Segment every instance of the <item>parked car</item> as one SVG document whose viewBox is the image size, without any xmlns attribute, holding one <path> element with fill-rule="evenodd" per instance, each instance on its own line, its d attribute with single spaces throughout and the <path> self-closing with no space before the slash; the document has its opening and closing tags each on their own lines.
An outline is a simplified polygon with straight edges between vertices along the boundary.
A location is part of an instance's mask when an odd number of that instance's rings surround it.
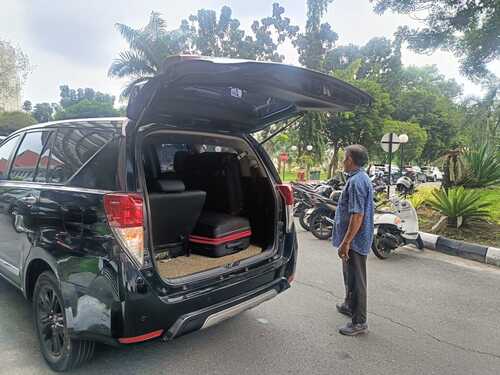
<svg viewBox="0 0 500 375">
<path fill-rule="evenodd" d="M 438 167 L 430 166 L 425 166 L 423 167 L 422 168 L 422 172 L 425 174 L 427 181 L 441 181 L 443 177 L 442 173 L 439 169 Z"/>
<path fill-rule="evenodd" d="M 134 88 L 127 109 L 127 118 L 77 119 L 34 125 L 15 132 L 0 144 L 0 274 L 32 300 L 35 329 L 43 356 L 53 370 L 62 371 L 78 366 L 93 355 L 95 341 L 113 345 L 127 345 L 154 339 L 170 340 L 187 333 L 211 326 L 272 298 L 288 289 L 294 277 L 297 254 L 297 242 L 293 219 L 293 192 L 289 186 L 282 184 L 270 158 L 251 134 L 275 123 L 301 114 L 305 111 L 344 111 L 371 102 L 369 95 L 335 78 L 302 68 L 272 63 L 176 56 L 165 63 L 165 72 Z"/>
</svg>

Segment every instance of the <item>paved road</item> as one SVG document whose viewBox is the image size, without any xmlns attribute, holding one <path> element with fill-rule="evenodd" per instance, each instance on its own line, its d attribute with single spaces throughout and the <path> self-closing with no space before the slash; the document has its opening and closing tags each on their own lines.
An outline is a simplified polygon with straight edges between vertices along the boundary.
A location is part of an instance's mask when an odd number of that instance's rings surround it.
<svg viewBox="0 0 500 375">
<path fill-rule="evenodd" d="M 297 280 L 291 290 L 279 297 L 218 326 L 180 338 L 169 344 L 151 343 L 124 349 L 100 348 L 93 362 L 74 373 L 79 374 L 282 374 L 398 374 L 468 374 L 500 374 L 500 271 L 491 267 L 427 251 L 422 253 L 409 249 L 400 250 L 393 258 L 383 262 L 371 256 L 368 265 L 370 333 L 366 337 L 348 338 L 336 334 L 336 328 L 346 320 L 335 312 L 334 304 L 342 299 L 343 289 L 339 263 L 327 243 L 313 239 L 311 235 L 300 232 L 301 252 Z M 31 324 L 31 310 L 20 294 L 0 280 L 0 374 L 50 374 L 39 354 Z"/>
</svg>

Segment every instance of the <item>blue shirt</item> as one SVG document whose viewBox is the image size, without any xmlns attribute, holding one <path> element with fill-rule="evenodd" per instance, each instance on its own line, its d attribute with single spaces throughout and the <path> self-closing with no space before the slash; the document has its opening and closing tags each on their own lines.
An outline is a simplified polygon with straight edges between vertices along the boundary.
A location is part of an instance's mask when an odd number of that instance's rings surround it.
<svg viewBox="0 0 500 375">
<path fill-rule="evenodd" d="M 333 231 L 332 240 L 333 246 L 338 247 L 343 240 L 348 228 L 351 214 L 358 213 L 364 214 L 362 225 L 351 243 L 351 249 L 362 255 L 368 255 L 373 240 L 374 224 L 374 213 L 373 190 L 372 184 L 367 174 L 363 170 L 359 169 L 348 174 L 348 180 L 341 194 L 335 215 L 335 225 Z"/>
</svg>

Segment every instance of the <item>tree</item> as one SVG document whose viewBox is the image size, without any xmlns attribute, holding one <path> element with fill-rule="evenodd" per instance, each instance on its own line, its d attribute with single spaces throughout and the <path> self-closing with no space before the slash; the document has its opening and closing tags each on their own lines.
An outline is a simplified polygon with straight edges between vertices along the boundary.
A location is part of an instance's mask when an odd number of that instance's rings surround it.
<svg viewBox="0 0 500 375">
<path fill-rule="evenodd" d="M 293 42 L 299 55 L 299 60 L 301 64 L 308 68 L 325 72 L 325 59 L 327 51 L 333 47 L 338 37 L 329 24 L 321 22 L 323 17 L 326 14 L 329 3 L 333 0 L 307 0 L 307 18 L 305 32 L 297 34 Z M 327 115 L 323 113 L 307 113 L 302 119 L 297 129 L 298 153 L 300 158 L 308 145 L 312 145 L 316 161 L 320 161 L 324 153 L 326 145 L 325 132 L 325 125 L 327 121 Z"/>
<path fill-rule="evenodd" d="M 427 133 L 428 137 L 421 158 L 426 161 L 433 161 L 442 156 L 445 151 L 455 147 L 459 142 L 459 126 L 463 114 L 460 107 L 456 102 L 457 98 L 461 91 L 461 87 L 453 80 L 448 80 L 433 67 L 410 67 L 402 69 L 399 77 L 400 83 L 399 89 L 392 91 L 392 102 L 395 109 L 391 116 L 394 120 L 418 123 Z"/>
<path fill-rule="evenodd" d="M 289 17 L 283 17 L 285 9 L 277 3 L 273 3 L 272 16 L 253 21 L 251 28 L 253 35 L 246 35 L 244 31 L 240 29 L 240 21 L 232 17 L 232 9 L 227 6 L 222 6 L 218 20 L 215 11 L 204 9 L 198 10 L 197 14 L 189 17 L 190 26 L 188 35 L 192 51 L 199 54 L 209 56 L 235 57 L 258 60 L 276 61 L 281 62 L 285 57 L 277 52 L 277 48 L 288 38 L 294 37 L 298 30 L 297 26 L 291 26 Z"/>
<path fill-rule="evenodd" d="M 84 100 L 91 102 L 95 102 L 105 104 L 112 106 L 114 105 L 115 97 L 109 94 L 102 93 L 95 90 L 91 88 L 85 88 L 72 89 L 66 85 L 62 85 L 60 88 L 60 104 L 63 108 L 67 108 Z"/>
<path fill-rule="evenodd" d="M 23 106 L 22 107 L 23 111 L 27 112 L 31 112 L 32 108 L 32 104 L 31 101 L 27 100 L 23 102 Z"/>
<path fill-rule="evenodd" d="M 423 27 L 418 29 L 411 29 L 406 26 L 400 27 L 398 34 L 408 42 L 410 48 L 420 53 L 429 53 L 439 48 L 451 51 L 461 62 L 461 69 L 468 77 L 482 78 L 488 75 L 487 64 L 500 56 L 500 8 L 498 0 L 468 1 L 450 0 L 371 0 L 375 5 L 375 12 L 381 14 L 388 10 L 403 14 L 409 14 L 423 22 Z"/>
<path fill-rule="evenodd" d="M 196 14 L 190 16 L 188 20 L 182 20 L 178 29 L 168 30 L 166 22 L 158 12 L 152 12 L 148 23 L 144 28 L 135 29 L 123 24 L 116 24 L 117 29 L 129 45 L 129 50 L 121 52 L 111 65 L 108 74 L 113 77 L 122 78 L 126 77 L 131 79 L 121 95 L 127 97 L 132 87 L 136 84 L 147 80 L 151 77 L 161 72 L 164 60 L 169 56 L 184 53 L 192 53 L 210 56 L 229 57 L 234 57 L 263 60 L 282 61 L 284 57 L 277 53 L 278 46 L 288 38 L 293 37 L 299 28 L 291 25 L 289 18 L 283 16 L 285 9 L 274 2 L 271 16 L 253 22 L 251 28 L 253 35 L 246 35 L 245 31 L 240 28 L 240 21 L 232 17 L 232 9 L 226 6 L 222 7 L 219 18 L 214 10 L 201 9 Z"/>
<path fill-rule="evenodd" d="M 107 117 L 118 116 L 120 113 L 114 106 L 115 97 L 111 95 L 97 91 L 90 88 L 84 88 L 72 89 L 66 85 L 62 85 L 60 88 L 60 107 L 53 104 L 51 108 L 56 111 L 54 118 L 58 120 L 81 118 Z M 50 106 L 47 102 L 42 104 Z M 47 106 L 43 107 L 48 110 Z"/>
<path fill-rule="evenodd" d="M 489 144 L 496 148 L 500 143 L 500 81 L 496 80 L 487 83 L 486 87 L 487 91 L 483 98 L 468 98 L 464 100 L 462 108 L 465 114 L 461 126 L 460 132 L 463 144 L 471 144 L 476 146 L 485 144 Z"/>
<path fill-rule="evenodd" d="M 39 103 L 37 104 L 36 104 L 32 112 L 33 117 L 40 123 L 47 122 L 53 120 L 52 115 L 54 111 L 53 105 L 49 103 Z"/>
<path fill-rule="evenodd" d="M 28 113 L 20 111 L 15 111 L 13 112 L 6 112 L 0 113 L 0 135 L 7 135 L 17 130 L 30 125 L 36 124 L 36 120 Z"/>
<path fill-rule="evenodd" d="M 2 110 L 3 103 L 8 102 L 10 98 L 19 95 L 20 90 L 30 71 L 30 66 L 28 57 L 22 50 L 13 46 L 8 42 L 0 40 L 0 110 Z"/>
<path fill-rule="evenodd" d="M 411 122 L 405 122 L 389 119 L 385 119 L 383 125 L 383 133 L 408 134 L 408 143 L 404 145 L 404 159 L 406 162 L 419 161 L 420 158 L 425 145 L 427 141 L 427 132 L 419 124 Z"/>
<path fill-rule="evenodd" d="M 87 99 L 83 99 L 77 103 L 66 107 L 55 113 L 55 120 L 60 120 L 82 118 L 109 117 L 118 116 L 119 112 L 112 105 L 108 103 L 96 101 L 91 101 Z"/>
<path fill-rule="evenodd" d="M 344 46 L 337 46 L 326 53 L 325 69 L 328 71 L 347 69 L 351 64 L 357 60 L 361 62 L 359 68 L 356 73 L 356 79 L 370 79 L 375 80 L 380 83 L 385 87 L 389 88 L 393 85 L 397 85 L 398 80 L 402 66 L 401 59 L 401 44 L 399 40 L 393 41 L 389 39 L 376 37 L 368 41 L 366 45 L 362 46 L 358 46 L 351 44 Z"/>
<path fill-rule="evenodd" d="M 366 79 L 361 80 L 351 80 L 350 83 L 367 92 L 374 98 L 373 103 L 371 107 L 361 106 L 350 112 L 337 113 L 329 116 L 329 120 L 326 125 L 328 143 L 333 149 L 332 155 L 329 165 L 329 177 L 337 168 L 339 159 L 338 158 L 340 149 L 352 144 L 361 144 L 367 147 L 372 158 L 379 153 L 379 142 L 383 134 L 382 124 L 387 120 L 394 109 L 391 103 L 389 94 L 377 81 Z"/>
</svg>

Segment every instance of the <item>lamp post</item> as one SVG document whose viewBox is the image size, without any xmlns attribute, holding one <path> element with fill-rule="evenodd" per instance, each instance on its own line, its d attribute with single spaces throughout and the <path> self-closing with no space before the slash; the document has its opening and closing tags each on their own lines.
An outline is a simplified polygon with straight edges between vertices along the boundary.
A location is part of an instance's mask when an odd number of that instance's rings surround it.
<svg viewBox="0 0 500 375">
<path fill-rule="evenodd" d="M 308 181 L 310 178 L 310 167 L 309 163 L 307 163 L 306 168 L 306 176 Z M 313 150 L 313 146 L 312 145 L 308 145 L 307 144 L 306 149 L 309 153 Z"/>
<path fill-rule="evenodd" d="M 404 161 L 403 163 L 404 150 L 403 152 L 404 147 L 404 143 L 405 145 L 407 143 L 409 139 L 407 134 L 402 134 L 400 135 L 399 136 L 399 141 L 401 146 L 400 163 L 401 164 L 400 169 L 401 174 L 403 173 Z"/>
</svg>

